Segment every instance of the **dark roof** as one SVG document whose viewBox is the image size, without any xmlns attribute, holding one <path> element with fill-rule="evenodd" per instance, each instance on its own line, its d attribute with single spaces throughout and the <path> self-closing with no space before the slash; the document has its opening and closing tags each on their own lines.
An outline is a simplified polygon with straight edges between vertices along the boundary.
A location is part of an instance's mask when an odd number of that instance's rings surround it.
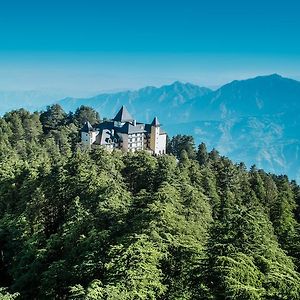
<svg viewBox="0 0 300 300">
<path fill-rule="evenodd" d="M 112 121 L 103 121 L 105 122 L 100 123 L 97 125 L 97 129 L 100 131 L 106 129 L 114 129 L 114 122 Z"/>
<path fill-rule="evenodd" d="M 151 125 L 154 126 L 160 126 L 160 124 L 157 117 L 155 117 L 152 122 Z"/>
<path fill-rule="evenodd" d="M 127 133 L 125 134 L 138 133 L 145 132 L 145 124 L 141 123 L 136 123 L 136 125 L 130 124 L 132 123 L 126 122 L 121 126 L 115 126 L 115 122 L 113 121 L 105 121 L 96 126 L 99 131 L 106 130 L 110 130 L 115 129 L 113 130 L 117 133 Z"/>
<path fill-rule="evenodd" d="M 133 118 L 128 111 L 124 105 L 123 105 L 113 120 L 115 121 L 122 122 L 130 122 L 134 120 Z"/>
<path fill-rule="evenodd" d="M 86 132 L 87 133 L 94 130 L 94 129 L 90 123 L 89 121 L 86 121 L 84 125 L 81 130 L 82 132 Z"/>
<path fill-rule="evenodd" d="M 151 133 L 151 124 L 145 124 L 145 130 L 147 133 Z"/>
<path fill-rule="evenodd" d="M 134 133 L 141 133 L 145 132 L 144 124 L 139 124 L 133 125 L 129 123 L 125 123 L 122 127 L 122 128 L 121 132 L 129 134 Z"/>
</svg>

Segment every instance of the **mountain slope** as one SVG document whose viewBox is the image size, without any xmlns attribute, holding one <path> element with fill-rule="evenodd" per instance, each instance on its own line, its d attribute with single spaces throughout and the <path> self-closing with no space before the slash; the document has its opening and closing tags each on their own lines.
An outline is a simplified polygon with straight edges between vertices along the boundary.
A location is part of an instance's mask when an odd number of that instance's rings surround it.
<svg viewBox="0 0 300 300">
<path fill-rule="evenodd" d="M 214 119 L 226 119 L 234 117 L 262 116 L 285 115 L 289 117 L 291 113 L 293 114 L 300 109 L 299 101 L 300 89 L 300 83 L 294 80 L 282 77 L 276 74 L 268 76 L 262 76 L 251 79 L 239 81 L 234 81 L 225 85 L 216 91 L 202 98 L 194 100 L 191 106 L 191 119 L 198 120 L 199 116 L 198 112 L 202 112 L 206 119 L 207 114 Z"/>
<path fill-rule="evenodd" d="M 194 98 L 202 97 L 213 92 L 209 88 L 201 87 L 188 83 L 184 84 L 179 82 L 174 82 L 173 84 L 163 86 L 159 88 L 153 87 L 147 87 L 134 91 L 128 91 L 110 94 L 103 94 L 90 98 L 65 98 L 59 102 L 66 111 L 73 111 L 81 105 L 86 105 L 91 106 L 100 112 L 101 116 L 108 117 L 112 117 L 120 107 L 122 105 L 126 105 L 129 111 L 138 119 L 146 121 L 150 121 L 153 115 L 157 115 L 166 122 L 171 123 L 174 121 L 174 112 L 176 111 L 181 112 L 183 104 Z M 184 121 L 186 119 L 181 117 L 180 121 Z"/>
<path fill-rule="evenodd" d="M 259 167 L 277 173 L 286 173 L 300 182 L 300 117 L 300 82 L 275 75 L 263 76 L 241 81 L 234 81 L 209 94 L 186 103 L 183 109 L 188 117 L 192 121 L 185 124 L 175 124 L 166 127 L 169 133 L 174 134 L 179 131 L 188 134 L 193 134 L 197 142 L 204 141 L 211 147 L 217 148 L 221 153 L 230 157 L 237 161 L 244 161 L 249 166 L 254 163 Z"/>
</svg>

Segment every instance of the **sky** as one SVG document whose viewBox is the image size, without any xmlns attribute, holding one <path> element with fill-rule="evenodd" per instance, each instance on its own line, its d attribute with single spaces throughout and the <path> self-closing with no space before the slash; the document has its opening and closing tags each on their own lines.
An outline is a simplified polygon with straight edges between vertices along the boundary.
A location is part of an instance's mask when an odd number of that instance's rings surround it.
<svg viewBox="0 0 300 300">
<path fill-rule="evenodd" d="M 300 80 L 300 1 L 256 0 L 184 0 L 125 0 L 43 0 L 0 0 L 0 90 L 42 90 L 62 93 L 71 96 L 91 95 L 101 91 L 133 89 L 149 85 L 157 86 L 170 83 L 176 80 L 195 83 L 203 86 L 216 87 L 233 80 L 274 73 Z"/>
</svg>

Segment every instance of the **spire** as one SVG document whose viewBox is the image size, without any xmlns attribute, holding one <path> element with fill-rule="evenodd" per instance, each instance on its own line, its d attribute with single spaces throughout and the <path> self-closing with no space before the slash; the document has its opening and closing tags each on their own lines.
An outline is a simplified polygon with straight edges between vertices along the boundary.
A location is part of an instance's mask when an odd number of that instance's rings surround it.
<svg viewBox="0 0 300 300">
<path fill-rule="evenodd" d="M 151 125 L 151 126 L 155 126 L 156 127 L 160 126 L 160 124 L 157 117 L 155 117 L 152 122 Z"/>
<path fill-rule="evenodd" d="M 115 121 L 122 122 L 122 123 L 125 122 L 132 122 L 133 120 L 132 116 L 130 114 L 124 105 L 123 105 L 113 120 Z"/>
<path fill-rule="evenodd" d="M 86 132 L 87 133 L 94 130 L 93 129 L 93 128 L 89 121 L 86 121 L 84 124 L 84 125 L 81 130 L 82 132 Z"/>
</svg>

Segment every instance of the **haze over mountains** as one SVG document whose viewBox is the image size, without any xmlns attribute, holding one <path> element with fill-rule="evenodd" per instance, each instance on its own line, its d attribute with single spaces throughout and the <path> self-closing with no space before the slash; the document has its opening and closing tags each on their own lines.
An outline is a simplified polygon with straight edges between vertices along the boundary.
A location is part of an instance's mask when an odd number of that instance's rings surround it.
<svg viewBox="0 0 300 300">
<path fill-rule="evenodd" d="M 290 178 L 300 180 L 300 89 L 300 82 L 274 74 L 267 76 L 262 76 L 251 79 L 231 82 L 214 91 L 207 88 L 188 83 L 174 82 L 173 84 L 160 87 L 147 87 L 134 91 L 128 91 L 113 93 L 105 93 L 89 98 L 66 98 L 57 102 L 67 111 L 73 111 L 81 105 L 87 105 L 93 107 L 100 112 L 101 117 L 112 117 L 123 103 L 135 118 L 142 121 L 150 121 L 156 114 L 169 135 L 182 134 L 189 134 L 194 136 L 197 144 L 204 140 L 210 150 L 213 147 L 219 150 L 222 155 L 226 155 L 235 161 L 244 161 L 248 167 L 255 163 L 259 167 L 271 172 L 288 174 Z"/>
<path fill-rule="evenodd" d="M 66 98 L 59 102 L 66 111 L 72 110 L 81 105 L 89 105 L 98 110 L 102 116 L 111 117 L 121 105 L 125 104 L 132 113 L 138 120 L 149 121 L 156 114 L 170 135 L 174 135 L 180 133 L 193 135 L 197 143 L 204 141 L 211 148 L 215 147 L 224 155 L 228 156 L 236 161 L 243 161 L 249 166 L 255 164 L 259 167 L 275 173 L 286 173 L 292 178 L 300 180 L 300 120 L 299 116 L 300 110 L 300 82 L 274 74 L 269 76 L 263 76 L 241 81 L 234 81 L 221 87 L 215 91 L 188 83 L 177 82 L 157 88 L 153 87 L 146 87 L 136 91 L 129 91 L 110 94 L 103 94 L 90 98 L 82 99 Z"/>
<path fill-rule="evenodd" d="M 59 100 L 63 98 L 65 94 L 62 92 L 55 92 L 47 90 L 43 91 L 37 90 L 0 90 L 0 113 L 1 115 L 8 111 L 13 109 L 17 109 L 23 107 L 29 110 L 38 110 L 43 108 L 44 106 Z"/>
</svg>

